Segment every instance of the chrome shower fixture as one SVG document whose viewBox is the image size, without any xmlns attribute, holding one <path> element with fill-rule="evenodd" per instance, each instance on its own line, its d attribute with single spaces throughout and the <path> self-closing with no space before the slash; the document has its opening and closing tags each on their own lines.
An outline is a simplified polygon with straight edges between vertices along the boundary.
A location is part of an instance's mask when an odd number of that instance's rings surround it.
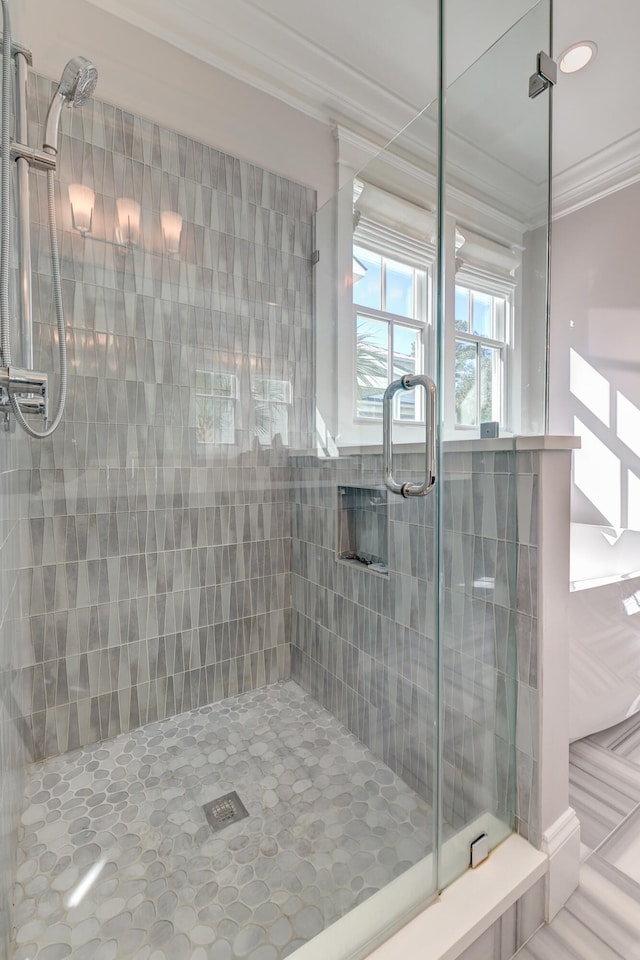
<svg viewBox="0 0 640 960">
<path fill-rule="evenodd" d="M 11 412 L 26 434 L 35 439 L 44 439 L 51 436 L 60 423 L 66 399 L 67 379 L 66 337 L 58 247 L 55 202 L 55 172 L 57 165 L 59 124 L 63 105 L 80 106 L 90 99 L 95 89 L 98 75 L 95 66 L 83 57 L 72 58 L 67 64 L 48 111 L 42 150 L 27 146 L 27 85 L 31 54 L 26 48 L 12 42 L 8 0 L 0 0 L 3 20 L 2 49 L 2 77 L 0 135 L 0 406 L 8 430 Z M 60 360 L 59 393 L 53 420 L 49 424 L 48 375 L 33 370 L 32 273 L 31 269 L 29 175 L 32 168 L 46 171 L 49 227 L 54 302 Z M 9 277 L 11 266 L 10 223 L 12 178 L 10 160 L 15 160 L 17 170 L 19 291 L 20 344 L 17 365 L 12 356 L 10 328 Z M 15 141 L 10 140 L 11 88 L 11 60 L 15 58 Z M 41 416 L 46 424 L 44 430 L 37 430 L 26 420 L 26 414 Z"/>
<path fill-rule="evenodd" d="M 50 105 L 46 120 L 43 150 L 57 152 L 59 123 L 62 109 L 65 104 L 74 107 L 81 106 L 90 100 L 96 87 L 98 76 L 97 69 L 90 61 L 83 57 L 78 56 L 71 59 L 67 64 L 63 72 L 62 77 Z"/>
</svg>

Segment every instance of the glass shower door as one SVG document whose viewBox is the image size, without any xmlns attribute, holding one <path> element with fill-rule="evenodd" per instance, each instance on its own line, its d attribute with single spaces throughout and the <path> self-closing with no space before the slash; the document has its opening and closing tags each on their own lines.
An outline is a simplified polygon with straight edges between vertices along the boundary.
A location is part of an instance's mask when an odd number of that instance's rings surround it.
<svg viewBox="0 0 640 960">
<path fill-rule="evenodd" d="M 538 50 L 548 49 L 549 0 L 523 1 L 516 7 L 496 2 L 490 12 L 502 25 L 502 38 L 459 76 L 450 68 L 442 137 L 437 96 L 384 148 L 343 180 L 342 188 L 316 215 L 315 316 L 316 382 L 315 448 L 301 463 L 294 518 L 294 592 L 292 676 L 345 724 L 384 766 L 420 808 L 420 828 L 406 824 L 406 843 L 388 826 L 387 852 L 399 880 L 409 878 L 406 913 L 414 912 L 470 866 L 472 842 L 484 837 L 490 850 L 523 824 L 537 762 L 525 734 L 533 718 L 517 716 L 517 631 L 523 624 L 518 593 L 517 436 L 538 427 L 544 410 L 549 148 L 549 94 L 529 99 L 528 78 L 535 71 Z M 336 129 L 340 155 L 353 147 L 353 136 Z"/>
<path fill-rule="evenodd" d="M 541 429 L 544 409 L 549 158 L 549 94 L 529 98 L 529 77 L 536 69 L 538 51 L 549 49 L 549 1 L 523 2 L 514 10 L 498 3 L 491 13 L 503 22 L 504 36 L 458 78 L 450 67 L 442 142 L 438 136 L 438 104 L 435 100 L 350 180 L 316 218 L 316 246 L 317 452 L 338 503 L 336 532 L 326 525 L 327 545 L 334 548 L 333 583 L 356 604 L 357 655 L 357 685 L 366 705 L 358 735 L 428 804 L 433 816 L 421 853 L 433 853 L 423 893 L 441 890 L 470 866 L 472 842 L 484 836 L 491 850 L 515 829 L 524 828 L 536 762 L 526 735 L 533 718 L 517 715 L 517 630 L 523 626 L 518 594 L 517 435 Z M 445 150 L 444 178 L 438 179 L 440 144 Z M 457 45 L 454 9 L 448 45 Z M 428 426 L 437 407 L 437 429 Z"/>
<path fill-rule="evenodd" d="M 374 180 L 373 166 L 370 179 L 352 179 L 316 216 L 315 314 L 317 370 L 315 451 L 304 462 L 294 506 L 294 579 L 294 607 L 292 637 L 292 677 L 344 723 L 384 768 L 386 779 L 361 798 L 363 816 L 384 839 L 382 855 L 402 889 L 403 916 L 390 920 L 386 933 L 425 906 L 436 892 L 438 666 L 437 662 L 436 495 L 431 488 L 435 471 L 435 355 L 432 342 L 435 250 L 431 237 L 433 214 L 425 209 L 428 242 L 402 235 L 399 219 L 412 205 L 399 203 Z M 384 819 L 377 819 L 377 790 L 392 803 Z M 384 219 L 375 216 L 381 204 L 391 204 Z"/>
<path fill-rule="evenodd" d="M 441 611 L 439 645 L 441 664 L 441 781 L 442 845 L 438 883 L 441 889 L 469 867 L 469 844 L 485 832 L 491 849 L 516 829 L 526 836 L 535 796 L 535 717 L 529 714 L 537 691 L 518 689 L 518 679 L 530 678 L 529 663 L 518 664 L 518 648 L 529 650 L 526 638 L 533 624 L 519 588 L 519 555 L 516 493 L 520 463 L 516 436 L 544 432 L 546 370 L 550 91 L 530 96 L 530 76 L 536 73 L 538 52 L 550 52 L 550 1 L 522 2 L 505 24 L 505 33 L 474 63 L 457 77 L 458 52 L 470 27 L 458 28 L 452 2 L 445 57 L 449 64 L 444 121 L 444 221 L 441 243 L 443 274 L 443 323 L 440 331 L 442 399 L 440 463 Z"/>
<path fill-rule="evenodd" d="M 437 16 L 434 3 L 426 86 L 432 106 L 423 120 L 430 142 L 422 144 L 421 172 L 417 180 L 405 154 L 414 146 L 410 127 L 381 152 L 355 137 L 360 156 L 375 156 L 345 177 L 341 188 L 315 217 L 315 241 L 318 257 L 314 272 L 316 376 L 316 447 L 305 461 L 294 509 L 294 530 L 300 531 L 299 549 L 294 541 L 294 602 L 291 677 L 335 714 L 385 768 L 386 781 L 362 798 L 363 817 L 371 823 L 383 800 L 392 802 L 389 815 L 373 828 L 384 838 L 383 863 L 390 863 L 395 879 L 376 901 L 372 919 L 384 926 L 381 939 L 427 905 L 437 895 L 438 784 L 438 662 L 437 395 L 436 297 L 438 180 Z M 336 129 L 340 157 L 349 158 L 355 148 L 352 132 Z M 386 904 L 395 901 L 395 914 L 384 919 Z"/>
</svg>

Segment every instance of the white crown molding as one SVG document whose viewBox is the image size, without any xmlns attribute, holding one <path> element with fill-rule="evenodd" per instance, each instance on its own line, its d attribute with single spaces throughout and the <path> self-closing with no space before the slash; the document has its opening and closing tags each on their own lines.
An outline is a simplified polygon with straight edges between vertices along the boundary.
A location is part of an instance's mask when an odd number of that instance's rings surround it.
<svg viewBox="0 0 640 960">
<path fill-rule="evenodd" d="M 380 165 L 385 167 L 385 183 L 376 184 L 389 190 L 394 187 L 409 198 L 412 190 L 421 189 L 422 198 L 433 202 L 437 199 L 435 169 L 436 154 L 425 150 L 424 144 L 403 133 L 403 143 L 414 148 L 415 154 L 405 157 L 384 148 L 389 144 L 382 145 L 364 134 L 350 129 L 343 124 L 336 123 L 333 128 L 337 146 L 337 162 L 343 174 L 350 179 L 356 173 L 367 181 L 367 167 L 375 158 L 380 158 Z M 531 224 L 499 209 L 488 200 L 473 194 L 473 183 L 468 188 L 458 185 L 447 184 L 448 205 L 460 222 L 484 235 L 488 234 L 499 242 L 506 242 L 511 245 L 520 243 L 524 232 L 531 228 Z M 422 151 L 421 155 L 416 154 L 418 149 Z"/>
<path fill-rule="evenodd" d="M 85 0 L 90 4 L 137 28 L 147 32 L 318 121 L 330 124 L 338 118 L 346 124 L 364 129 L 384 141 L 390 141 L 415 118 L 421 105 L 407 100 L 365 71 L 311 40 L 253 0 L 189 0 L 187 17 L 183 6 L 169 0 Z M 545 221 L 546 211 L 539 201 L 541 186 L 473 145 L 449 134 L 447 165 L 450 197 L 458 189 L 467 197 L 476 192 L 487 208 L 497 205 L 492 219 L 519 222 L 521 228 L 530 229 Z M 640 132 L 635 132 L 554 176 L 552 217 L 559 218 L 640 180 Z M 403 132 L 405 150 L 423 160 L 431 151 L 416 141 L 410 127 Z"/>
<path fill-rule="evenodd" d="M 349 181 L 383 151 L 389 141 L 385 138 L 377 138 L 372 132 L 368 137 L 338 122 L 333 122 L 332 128 L 336 146 L 337 162 L 339 170 L 339 188 Z"/>
<path fill-rule="evenodd" d="M 329 124 L 337 119 L 348 126 L 362 129 L 375 145 L 359 154 L 361 144 L 353 143 L 349 154 L 338 157 L 339 184 L 349 178 L 351 166 L 356 173 L 388 143 L 399 136 L 396 154 L 405 154 L 411 164 L 437 169 L 436 120 L 424 112 L 418 117 L 418 105 L 407 101 L 365 72 L 320 46 L 252 0 L 217 0 L 214 8 L 208 0 L 188 0 L 188 17 L 170 0 L 86 0 L 90 4 L 177 47 L 184 52 L 285 103 L 315 120 Z M 516 239 L 513 226 L 520 234 L 541 218 L 536 205 L 540 187 L 505 164 L 450 132 L 447 143 L 447 169 L 449 197 L 454 201 L 464 196 L 467 221 L 470 209 L 474 211 L 470 226 L 492 231 L 511 240 Z M 432 173 L 424 181 L 429 195 L 435 187 Z M 393 163 L 400 174 L 400 160 Z"/>
<path fill-rule="evenodd" d="M 408 102 L 349 63 L 345 62 L 246 0 L 217 0 L 213 14 L 210 4 L 202 0 L 193 3 L 187 18 L 171 0 L 136 0 L 135 5 L 128 0 L 87 0 L 93 5 L 211 65 L 279 100 L 315 119 L 327 123 L 337 116 L 345 116 L 390 139 L 420 110 L 419 105 Z"/>
<path fill-rule="evenodd" d="M 579 210 L 593 202 L 630 185 L 640 180 L 640 129 L 553 177 L 552 200 L 552 218 L 557 219 Z"/>
</svg>

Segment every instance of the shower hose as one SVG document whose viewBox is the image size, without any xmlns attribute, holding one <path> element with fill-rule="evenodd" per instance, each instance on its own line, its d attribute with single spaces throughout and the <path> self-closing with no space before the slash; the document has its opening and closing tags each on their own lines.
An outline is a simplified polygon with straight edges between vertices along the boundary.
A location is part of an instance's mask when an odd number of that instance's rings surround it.
<svg viewBox="0 0 640 960">
<path fill-rule="evenodd" d="M 12 366 L 10 334 L 9 289 L 10 255 L 10 141 L 11 53 L 12 41 L 8 0 L 2 0 L 3 24 L 2 59 L 2 88 L 1 101 L 2 115 L 0 133 L 0 162 L 1 180 L 0 203 L 0 348 L 3 366 L 8 367 Z M 9 394 L 10 407 L 22 429 L 32 438 L 43 439 L 50 437 L 59 425 L 64 409 L 67 387 L 67 366 L 66 339 L 58 247 L 55 202 L 55 178 L 53 170 L 47 170 L 48 223 L 54 300 L 58 336 L 60 365 L 60 387 L 55 415 L 49 426 L 43 431 L 35 430 L 27 421 L 14 394 Z"/>
</svg>

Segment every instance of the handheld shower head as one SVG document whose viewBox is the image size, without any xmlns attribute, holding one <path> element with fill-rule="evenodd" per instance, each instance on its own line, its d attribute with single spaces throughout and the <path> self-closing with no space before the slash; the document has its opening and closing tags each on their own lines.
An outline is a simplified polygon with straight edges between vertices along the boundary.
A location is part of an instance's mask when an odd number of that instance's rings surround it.
<svg viewBox="0 0 640 960">
<path fill-rule="evenodd" d="M 57 153 L 58 131 L 60 117 L 63 106 L 67 103 L 71 106 L 81 106 L 91 98 L 96 87 L 98 76 L 96 67 L 88 60 L 83 57 L 79 56 L 71 59 L 66 65 L 56 92 L 50 105 L 46 120 L 43 149 L 49 152 Z"/>
<path fill-rule="evenodd" d="M 89 100 L 93 94 L 97 83 L 98 75 L 96 67 L 88 60 L 79 56 L 70 60 L 65 67 L 58 90 L 74 106 L 80 106 Z"/>
</svg>

